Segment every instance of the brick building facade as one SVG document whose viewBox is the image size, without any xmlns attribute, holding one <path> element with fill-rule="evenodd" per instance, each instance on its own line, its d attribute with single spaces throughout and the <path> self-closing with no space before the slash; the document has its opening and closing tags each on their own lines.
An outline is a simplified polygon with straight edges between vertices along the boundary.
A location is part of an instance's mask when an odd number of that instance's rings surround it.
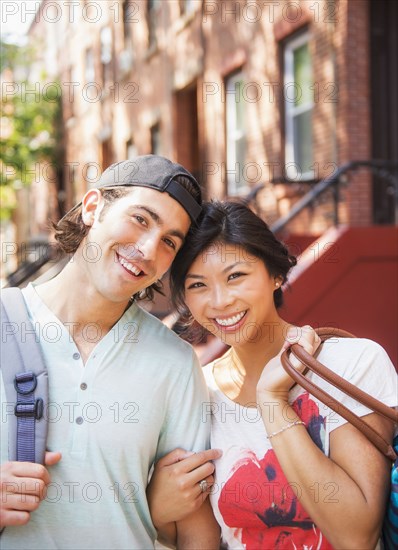
<svg viewBox="0 0 398 550">
<path fill-rule="evenodd" d="M 65 161 L 60 189 L 66 210 L 98 179 L 100 171 L 112 162 L 152 152 L 162 154 L 182 163 L 195 173 L 205 188 L 208 197 L 245 194 L 259 183 L 265 184 L 257 198 L 263 213 L 271 223 L 282 215 L 317 181 L 333 173 L 341 165 L 352 160 L 365 160 L 374 157 L 375 139 L 371 131 L 383 107 L 373 100 L 387 84 L 386 103 L 394 103 L 395 108 L 378 131 L 393 136 L 397 128 L 395 89 L 390 50 L 394 40 L 391 21 L 397 14 L 395 3 L 385 0 L 375 3 L 365 0 L 287 0 L 271 1 L 187 0 L 111 0 L 56 3 L 44 0 L 29 31 L 31 40 L 37 44 L 46 37 L 46 44 L 57 61 L 63 99 Z M 370 173 L 362 170 L 349 176 L 349 185 L 342 190 L 341 221 L 353 226 L 371 225 L 375 220 L 374 203 L 379 192 Z M 333 222 L 330 196 L 316 209 L 308 209 L 292 223 L 292 231 L 320 233 Z M 391 199 L 378 200 L 386 207 L 377 220 L 383 223 L 393 222 Z M 388 150 L 379 152 L 379 158 L 397 160 L 397 139 Z M 386 65 L 382 83 L 376 76 L 379 59 Z M 384 34 L 384 44 L 378 44 L 380 33 Z"/>
</svg>

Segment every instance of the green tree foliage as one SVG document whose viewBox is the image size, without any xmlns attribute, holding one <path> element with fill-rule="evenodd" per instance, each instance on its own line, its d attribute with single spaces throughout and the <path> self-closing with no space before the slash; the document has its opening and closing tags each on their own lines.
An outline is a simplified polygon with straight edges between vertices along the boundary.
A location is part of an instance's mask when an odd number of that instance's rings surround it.
<svg viewBox="0 0 398 550">
<path fill-rule="evenodd" d="M 0 219 L 6 219 L 10 217 L 12 210 L 16 207 L 15 190 L 20 187 L 30 185 L 38 172 L 39 163 L 51 163 L 54 168 L 58 165 L 61 152 L 61 87 L 56 83 L 46 84 L 45 75 L 41 75 L 40 82 L 32 82 L 27 75 L 29 67 L 32 62 L 32 52 L 26 48 L 2 43 L 1 47 L 0 68 L 2 80 L 2 103 L 0 149 L 0 165 L 1 169 L 0 188 Z"/>
</svg>

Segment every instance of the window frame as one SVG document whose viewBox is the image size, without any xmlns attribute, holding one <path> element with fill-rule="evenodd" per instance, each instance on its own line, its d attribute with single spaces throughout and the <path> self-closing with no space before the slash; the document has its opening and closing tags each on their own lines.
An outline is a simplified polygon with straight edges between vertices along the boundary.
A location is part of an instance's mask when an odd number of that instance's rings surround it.
<svg viewBox="0 0 398 550">
<path fill-rule="evenodd" d="M 147 5 L 146 12 L 148 32 L 148 50 L 156 49 L 158 45 L 157 42 L 157 28 L 159 23 L 161 4 L 161 0 L 153 0 L 152 6 L 150 0 L 147 0 Z"/>
<path fill-rule="evenodd" d="M 162 144 L 161 140 L 162 136 L 161 129 L 161 125 L 159 120 L 158 120 L 152 124 L 150 128 L 150 136 L 151 154 L 160 155 L 162 155 Z"/>
<path fill-rule="evenodd" d="M 295 84 L 294 65 L 294 52 L 301 47 L 307 44 L 309 48 L 311 37 L 308 31 L 286 41 L 283 51 L 283 59 L 284 63 L 283 68 L 284 88 L 283 86 L 284 116 L 285 145 L 284 149 L 285 157 L 285 171 L 287 178 L 296 181 L 312 180 L 314 177 L 314 170 L 302 171 L 297 179 L 296 165 L 303 169 L 295 158 L 294 147 L 295 149 L 294 134 L 294 117 L 309 111 L 313 114 L 314 105 L 313 94 L 312 101 L 299 106 L 294 105 L 293 101 L 287 99 L 286 94 L 287 85 Z M 311 144 L 312 156 L 311 165 L 314 161 L 313 154 L 314 150 L 313 145 L 313 126 L 311 123 Z M 286 166 L 293 162 L 295 166 Z"/>
<path fill-rule="evenodd" d="M 245 181 L 242 185 L 241 180 L 243 177 L 243 166 L 239 166 L 239 161 L 236 154 L 237 144 L 240 139 L 245 139 L 245 150 L 244 157 L 246 155 L 247 129 L 244 127 L 240 129 L 237 128 L 236 103 L 236 83 L 241 82 L 243 88 L 245 80 L 245 75 L 242 68 L 228 75 L 224 78 L 225 96 L 225 124 L 226 146 L 226 165 L 225 163 L 226 171 L 227 194 L 231 196 L 245 194 L 248 190 L 248 186 Z M 239 182 L 236 181 L 236 173 L 230 174 L 229 171 L 235 170 L 237 162 L 239 171 Z M 232 89 L 232 84 L 235 89 L 235 95 L 228 91 Z M 233 127 L 231 131 L 231 120 Z"/>
<path fill-rule="evenodd" d="M 84 58 L 84 79 L 86 84 L 90 83 L 95 82 L 96 75 L 95 66 L 95 61 L 93 48 L 90 46 L 85 49 Z"/>
<path fill-rule="evenodd" d="M 196 11 L 196 7 L 195 0 L 179 0 L 180 14 L 182 16 L 186 16 L 188 17 Z"/>
<path fill-rule="evenodd" d="M 113 41 L 114 39 L 112 29 L 110 25 L 106 25 L 101 28 L 100 33 L 100 57 L 102 77 L 102 81 L 104 85 L 111 79 L 111 65 L 113 57 Z"/>
<path fill-rule="evenodd" d="M 131 23 L 129 19 L 130 11 L 132 7 L 132 3 L 131 0 L 123 0 L 122 5 L 122 11 L 123 33 L 123 46 L 124 50 L 132 48 L 132 32 Z"/>
</svg>

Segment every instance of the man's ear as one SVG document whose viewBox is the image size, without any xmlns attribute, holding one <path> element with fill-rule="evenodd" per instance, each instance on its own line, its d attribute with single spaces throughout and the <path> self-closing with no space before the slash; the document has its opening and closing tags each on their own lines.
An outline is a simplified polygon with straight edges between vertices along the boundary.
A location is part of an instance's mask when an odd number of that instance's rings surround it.
<svg viewBox="0 0 398 550">
<path fill-rule="evenodd" d="M 82 200 L 82 217 L 83 221 L 86 226 L 92 226 L 95 220 L 98 219 L 99 215 L 102 210 L 104 203 L 103 198 L 101 192 L 97 189 L 90 189 L 84 196 Z"/>
</svg>

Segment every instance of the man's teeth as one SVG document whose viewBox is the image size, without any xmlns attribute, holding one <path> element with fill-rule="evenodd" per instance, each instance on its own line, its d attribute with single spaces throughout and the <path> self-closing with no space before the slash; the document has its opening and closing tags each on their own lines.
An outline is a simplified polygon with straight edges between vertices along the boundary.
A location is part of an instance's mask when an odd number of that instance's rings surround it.
<svg viewBox="0 0 398 550">
<path fill-rule="evenodd" d="M 140 275 L 141 274 L 141 270 L 136 267 L 123 258 L 119 256 L 119 260 L 120 262 L 123 266 L 124 267 L 131 272 L 136 276 Z"/>
<path fill-rule="evenodd" d="M 232 326 L 236 324 L 242 319 L 246 312 L 247 311 L 245 311 L 228 318 L 224 319 L 216 318 L 215 319 L 217 323 L 223 326 Z"/>
</svg>

